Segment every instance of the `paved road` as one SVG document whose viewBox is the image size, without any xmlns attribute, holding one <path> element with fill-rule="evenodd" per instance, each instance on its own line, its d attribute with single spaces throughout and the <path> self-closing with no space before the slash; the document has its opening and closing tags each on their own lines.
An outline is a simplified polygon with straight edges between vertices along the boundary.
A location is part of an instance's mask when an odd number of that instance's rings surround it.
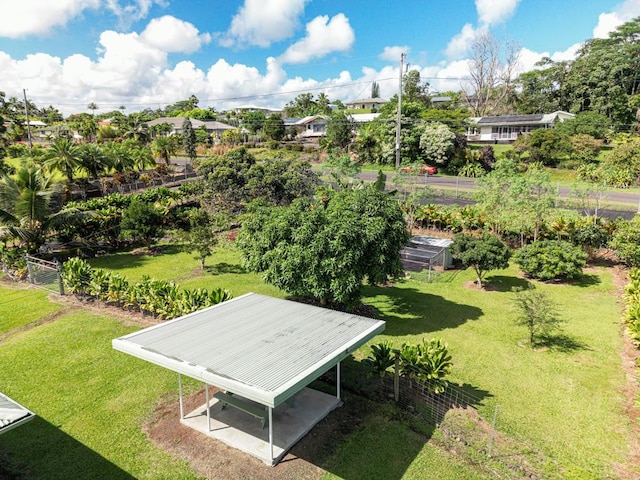
<svg viewBox="0 0 640 480">
<path fill-rule="evenodd" d="M 423 176 L 419 177 L 419 181 L 434 188 L 441 188 L 449 190 L 472 191 L 476 189 L 475 179 L 434 175 L 432 176 Z M 621 204 L 625 206 L 625 210 L 631 208 L 635 211 L 640 210 L 640 189 L 634 188 L 626 192 L 614 191 L 606 192 L 603 199 L 603 205 Z M 364 180 L 373 181 L 377 178 L 377 172 L 367 171 L 359 173 L 358 177 Z M 564 198 L 568 198 L 572 192 L 570 188 L 561 187 L 559 190 L 559 197 Z M 392 185 L 392 181 L 393 174 L 387 174 L 387 183 Z M 418 181 L 418 176 L 415 180 Z"/>
</svg>

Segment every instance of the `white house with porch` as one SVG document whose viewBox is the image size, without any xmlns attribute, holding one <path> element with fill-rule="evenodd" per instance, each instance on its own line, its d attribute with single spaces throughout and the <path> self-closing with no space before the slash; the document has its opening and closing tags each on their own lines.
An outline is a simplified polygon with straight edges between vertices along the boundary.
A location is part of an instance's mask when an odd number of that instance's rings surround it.
<svg viewBox="0 0 640 480">
<path fill-rule="evenodd" d="M 470 119 L 466 135 L 468 141 L 475 142 L 509 143 L 514 141 L 521 135 L 540 128 L 552 128 L 558 123 L 575 117 L 575 115 L 564 111 L 558 111 L 548 114 L 508 115 L 478 117 Z"/>
</svg>

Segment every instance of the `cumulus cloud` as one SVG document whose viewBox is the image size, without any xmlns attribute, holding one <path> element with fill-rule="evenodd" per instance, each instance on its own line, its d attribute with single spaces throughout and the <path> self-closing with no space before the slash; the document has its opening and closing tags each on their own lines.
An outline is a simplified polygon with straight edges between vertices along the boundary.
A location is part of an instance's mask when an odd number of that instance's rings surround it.
<svg viewBox="0 0 640 480">
<path fill-rule="evenodd" d="M 32 0 L 28 1 L 16 1 L 4 2 L 0 19 L 0 37 L 18 38 L 30 35 L 46 35 L 55 27 L 64 26 L 72 19 L 81 14 L 83 10 L 91 8 L 99 8 L 101 0 Z"/>
<path fill-rule="evenodd" d="M 333 52 L 343 52 L 349 50 L 352 46 L 355 40 L 355 34 L 350 24 L 348 19 L 344 14 L 340 13 L 332 17 L 330 20 L 328 16 L 318 16 L 308 23 L 306 27 L 306 36 L 302 39 L 293 44 L 281 55 L 279 59 L 282 63 L 293 63 L 298 64 L 305 63 L 315 58 L 319 58 Z"/>
<path fill-rule="evenodd" d="M 484 30 L 475 29 L 472 24 L 467 23 L 463 27 L 461 31 L 450 40 L 445 50 L 445 55 L 450 59 L 459 59 L 466 55 L 469 49 L 478 35 Z"/>
<path fill-rule="evenodd" d="M 151 20 L 141 35 L 141 39 L 147 44 L 166 52 L 174 52 L 191 53 L 196 51 L 204 44 L 210 42 L 211 37 L 208 33 L 200 34 L 197 28 L 192 24 L 188 22 L 180 20 L 172 16 L 167 15 L 162 17 Z"/>
<path fill-rule="evenodd" d="M 480 24 L 486 26 L 494 25 L 502 23 L 507 20 L 513 15 L 520 0 L 475 0 L 476 8 L 479 18 Z"/>
<path fill-rule="evenodd" d="M 620 4 L 611 12 L 604 12 L 599 15 L 598 22 L 593 31 L 593 38 L 607 38 L 611 32 L 624 23 L 640 15 L 640 0 L 625 0 Z"/>
<path fill-rule="evenodd" d="M 244 4 L 239 8 L 238 12 L 233 18 L 227 33 L 221 37 L 220 43 L 227 47 L 238 46 L 242 47 L 251 46 L 268 47 L 273 43 L 291 37 L 299 26 L 299 18 L 303 14 L 305 5 L 308 0 L 245 0 Z"/>
<path fill-rule="evenodd" d="M 410 51 L 410 47 L 406 46 L 386 46 L 383 50 L 378 56 L 382 60 L 391 62 L 395 62 L 399 61 L 401 53 L 406 53 L 407 55 Z"/>
</svg>

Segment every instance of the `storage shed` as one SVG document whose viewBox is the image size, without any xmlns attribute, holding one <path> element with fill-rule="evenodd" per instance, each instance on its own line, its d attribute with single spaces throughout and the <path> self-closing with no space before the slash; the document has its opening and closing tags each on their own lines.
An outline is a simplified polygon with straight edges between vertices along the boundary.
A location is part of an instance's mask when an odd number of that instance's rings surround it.
<svg viewBox="0 0 640 480">
<path fill-rule="evenodd" d="M 453 260 L 449 248 L 452 242 L 451 239 L 440 238 L 418 235 L 420 236 L 413 236 L 401 252 L 401 259 L 406 271 L 419 271 L 436 267 L 443 269 L 447 269 L 452 266 Z"/>
</svg>

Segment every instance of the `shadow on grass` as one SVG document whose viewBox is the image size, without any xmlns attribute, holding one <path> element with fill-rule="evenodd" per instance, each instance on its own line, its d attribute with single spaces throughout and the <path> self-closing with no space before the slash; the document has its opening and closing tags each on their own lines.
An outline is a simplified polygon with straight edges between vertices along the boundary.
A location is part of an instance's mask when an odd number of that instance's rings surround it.
<svg viewBox="0 0 640 480">
<path fill-rule="evenodd" d="M 126 269 L 143 266 L 149 258 L 158 256 L 173 255 L 183 252 L 181 244 L 163 244 L 153 246 L 148 249 L 140 247 L 117 253 L 94 258 L 88 261 L 95 268 L 106 268 L 116 271 L 120 269 Z"/>
<path fill-rule="evenodd" d="M 367 301 L 367 305 L 373 309 L 375 318 L 387 321 L 385 334 L 398 336 L 422 334 L 460 326 L 470 320 L 476 320 L 484 313 L 479 307 L 452 302 L 441 296 L 425 293 L 413 288 L 367 286 L 364 290 L 366 297 L 380 296 L 385 297 L 386 306 L 382 309 Z"/>
<path fill-rule="evenodd" d="M 18 480 L 36 478 L 51 480 L 73 480 L 92 479 L 132 480 L 135 478 L 80 442 L 41 418 L 36 416 L 32 421 L 5 434 L 0 437 L 0 478 Z"/>
<path fill-rule="evenodd" d="M 568 282 L 572 285 L 583 287 L 587 287 L 601 284 L 601 280 L 599 276 L 595 274 L 584 274 L 579 277 Z"/>
<path fill-rule="evenodd" d="M 537 345 L 540 347 L 545 347 L 551 350 L 566 353 L 570 353 L 579 350 L 591 350 L 591 348 L 586 344 L 569 335 L 563 334 L 557 334 L 553 335 L 548 335 L 543 337 L 539 340 Z"/>
<path fill-rule="evenodd" d="M 243 265 L 238 264 L 220 263 L 208 266 L 205 266 L 205 271 L 210 274 L 214 275 L 227 274 L 243 274 L 248 273 L 247 269 L 242 266 Z"/>
<path fill-rule="evenodd" d="M 489 291 L 510 292 L 515 288 L 525 290 L 529 288 L 531 284 L 528 280 L 519 277 L 498 275 L 494 275 L 486 278 L 484 288 Z"/>
</svg>

